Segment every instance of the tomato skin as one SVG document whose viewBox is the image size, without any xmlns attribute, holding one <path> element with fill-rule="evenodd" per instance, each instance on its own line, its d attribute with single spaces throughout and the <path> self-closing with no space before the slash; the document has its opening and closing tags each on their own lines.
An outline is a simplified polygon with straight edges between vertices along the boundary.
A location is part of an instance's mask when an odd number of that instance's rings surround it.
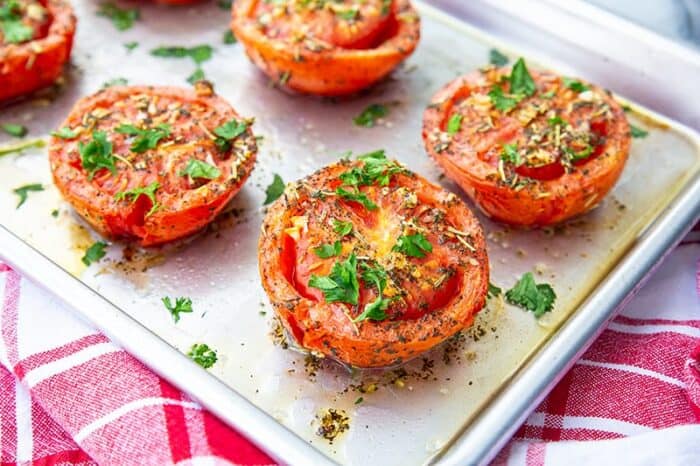
<svg viewBox="0 0 700 466">
<path fill-rule="evenodd" d="M 344 47 L 337 45 L 318 51 L 311 51 L 301 47 L 291 47 L 286 43 L 269 37 L 261 31 L 254 15 L 259 0 L 239 0 L 233 3 L 231 29 L 237 38 L 243 45 L 250 60 L 274 81 L 282 87 L 303 93 L 325 96 L 339 96 L 355 93 L 374 84 L 385 77 L 413 52 L 419 40 L 420 34 L 420 23 L 417 14 L 408 0 L 394 0 L 392 14 L 398 14 L 413 18 L 409 20 L 392 19 L 385 29 L 388 37 L 375 47 L 370 47 L 383 34 L 376 34 Z"/>
<path fill-rule="evenodd" d="M 307 201 L 331 217 L 351 218 L 355 229 L 366 229 L 381 233 L 386 226 L 380 222 L 376 224 L 356 215 L 348 203 L 331 198 L 318 200 L 309 194 L 316 190 L 327 191 L 337 177 L 352 164 L 340 162 L 323 168 L 300 182 L 271 205 L 264 221 L 258 248 L 259 269 L 262 283 L 280 320 L 301 348 L 321 354 L 347 365 L 364 368 L 393 366 L 409 360 L 432 348 L 472 323 L 477 312 L 484 307 L 488 287 L 489 267 L 484 236 L 478 221 L 461 200 L 416 174 L 396 175 L 391 186 L 415 189 L 421 201 L 418 205 L 438 206 L 445 209 L 447 221 L 461 231 L 469 232 L 474 252 L 463 249 L 452 249 L 433 238 L 431 255 L 421 259 L 410 258 L 418 265 L 433 260 L 441 262 L 449 260 L 460 264 L 455 274 L 444 281 L 441 290 L 415 295 L 432 302 L 435 308 L 428 312 L 419 312 L 407 307 L 400 316 L 381 321 L 366 320 L 354 325 L 347 304 L 339 302 L 327 303 L 318 289 L 299 286 L 299 280 L 308 279 L 308 273 L 301 268 L 298 276 L 294 264 L 303 259 L 299 253 L 321 241 L 327 242 L 329 232 L 315 229 L 315 218 L 306 225 L 308 238 L 304 245 L 290 238 L 289 227 L 300 213 L 316 217 L 315 211 L 306 210 Z M 363 305 L 375 299 L 376 289 L 361 284 L 359 302 Z M 328 259 L 319 267 L 312 266 L 313 274 L 326 275 L 332 264 L 341 257 Z M 376 217 L 390 211 L 391 205 L 382 206 L 381 200 L 375 199 L 381 207 L 371 214 Z M 344 246 L 352 245 L 351 240 L 343 239 Z M 390 235 L 391 242 L 397 239 Z"/>
<path fill-rule="evenodd" d="M 530 183 L 518 190 L 500 180 L 496 169 L 501 145 L 509 142 L 522 128 L 513 117 L 501 117 L 502 127 L 494 131 L 484 133 L 480 141 L 473 145 L 457 137 L 443 150 L 438 149 L 435 142 L 436 135 L 443 131 L 456 100 L 470 94 L 470 90 L 483 85 L 484 79 L 482 73 L 477 71 L 455 79 L 436 93 L 424 114 L 422 135 L 427 153 L 441 166 L 445 173 L 461 187 L 485 214 L 497 221 L 515 226 L 534 227 L 556 224 L 584 213 L 594 208 L 613 187 L 619 178 L 628 158 L 630 142 L 629 127 L 622 108 L 613 98 L 597 86 L 589 85 L 592 90 L 601 96 L 609 107 L 612 116 L 608 124 L 603 125 L 593 119 L 590 123 L 591 130 L 604 138 L 604 144 L 596 146 L 591 156 L 573 163 L 573 170 L 567 173 L 559 162 L 539 167 L 520 166 L 515 169 L 519 175 L 530 178 Z M 535 82 L 541 84 L 542 80 L 555 81 L 561 78 L 549 72 L 537 72 L 530 70 Z M 478 154 L 491 154 L 490 159 L 486 160 Z M 470 124 L 465 117 L 463 125 Z"/>
<path fill-rule="evenodd" d="M 69 141 L 52 136 L 49 146 L 49 156 L 54 182 L 63 195 L 73 206 L 78 213 L 100 233 L 108 238 L 123 239 L 137 242 L 143 246 L 155 246 L 182 238 L 195 233 L 212 221 L 243 186 L 254 166 L 256 155 L 255 150 L 241 159 L 233 155 L 218 162 L 217 167 L 221 169 L 222 175 L 197 188 L 182 190 L 182 185 L 166 179 L 168 173 L 148 167 L 144 170 L 132 170 L 123 165 L 118 167 L 119 178 L 104 169 L 97 172 L 91 181 L 81 164 L 77 152 L 77 139 Z M 78 101 L 61 127 L 74 127 L 82 121 L 84 115 L 96 108 L 104 108 L 116 103 L 124 102 L 137 95 L 148 95 L 162 99 L 166 98 L 200 107 L 219 122 L 239 117 L 227 102 L 215 95 L 198 95 L 194 90 L 171 87 L 114 86 Z M 153 203 L 145 196 L 139 196 L 132 202 L 115 200 L 114 193 L 136 186 L 145 186 L 158 181 L 163 187 L 163 192 L 158 194 L 159 209 L 148 215 Z M 183 155 L 182 160 L 194 158 L 199 146 L 194 146 L 191 153 Z M 242 137 L 254 141 L 253 132 L 248 128 Z M 235 168 L 236 176 L 227 177 L 222 174 Z M 114 151 L 118 150 L 119 144 L 114 142 Z M 185 180 L 179 175 L 176 180 Z"/>
<path fill-rule="evenodd" d="M 52 84 L 61 76 L 64 65 L 69 59 L 72 48 L 76 24 L 76 19 L 71 6 L 67 0 L 46 0 L 45 7 L 52 18 L 46 36 L 25 43 L 0 45 L 0 101 L 5 101 L 28 94 Z"/>
</svg>

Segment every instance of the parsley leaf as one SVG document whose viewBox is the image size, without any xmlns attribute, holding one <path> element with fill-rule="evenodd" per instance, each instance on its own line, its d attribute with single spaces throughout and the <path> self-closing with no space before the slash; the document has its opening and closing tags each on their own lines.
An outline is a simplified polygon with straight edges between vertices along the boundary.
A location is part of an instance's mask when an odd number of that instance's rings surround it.
<svg viewBox="0 0 700 466">
<path fill-rule="evenodd" d="M 386 286 L 387 274 L 383 267 L 377 264 L 373 266 L 365 262 L 361 262 L 360 266 L 362 270 L 361 277 L 364 282 L 370 285 L 374 285 L 377 290 L 377 298 L 372 302 L 366 305 L 362 313 L 352 320 L 356 323 L 368 319 L 378 321 L 385 320 L 387 316 L 385 311 L 388 309 L 391 300 L 383 297 L 383 292 Z"/>
<path fill-rule="evenodd" d="M 502 289 L 499 287 L 489 282 L 488 286 L 487 297 L 490 298 L 498 296 L 502 293 Z"/>
<path fill-rule="evenodd" d="M 197 159 L 190 159 L 185 168 L 179 172 L 179 176 L 187 176 L 191 179 L 199 178 L 206 179 L 217 179 L 221 174 L 219 168 Z"/>
<path fill-rule="evenodd" d="M 152 215 L 160 206 L 156 200 L 155 193 L 161 185 L 157 182 L 154 182 L 145 187 L 138 187 L 127 191 L 117 192 L 114 197 L 116 201 L 126 200 L 129 196 L 133 205 L 142 194 L 148 197 L 152 204 L 151 209 L 147 212 L 146 217 Z"/>
<path fill-rule="evenodd" d="M 129 29 L 133 26 L 134 21 L 138 20 L 140 16 L 140 12 L 138 8 L 130 9 L 123 9 L 114 3 L 112 2 L 106 2 L 101 4 L 97 14 L 101 16 L 109 18 L 117 29 L 121 31 Z"/>
<path fill-rule="evenodd" d="M 585 92 L 583 91 L 589 90 L 589 87 L 577 80 L 570 78 L 566 77 L 562 77 L 562 82 L 564 86 L 578 93 Z"/>
<path fill-rule="evenodd" d="M 17 188 L 13 190 L 13 194 L 14 193 L 19 196 L 20 200 L 16 207 L 17 210 L 24 204 L 27 199 L 29 192 L 33 192 L 44 191 L 43 185 L 39 184 L 29 184 Z"/>
<path fill-rule="evenodd" d="M 175 303 L 173 304 L 170 297 L 163 297 L 161 300 L 165 307 L 169 311 L 173 318 L 174 322 L 179 322 L 180 318 L 180 313 L 193 313 L 192 304 L 192 300 L 187 297 L 181 297 L 175 298 Z"/>
<path fill-rule="evenodd" d="M 377 119 L 384 117 L 388 114 L 389 110 L 385 105 L 381 104 L 371 104 L 362 111 L 358 116 L 353 119 L 354 123 L 358 126 L 370 128 L 375 126 Z"/>
<path fill-rule="evenodd" d="M 506 299 L 509 303 L 533 312 L 537 318 L 553 309 L 553 305 L 556 299 L 556 295 L 552 287 L 548 284 L 536 284 L 532 273 L 530 272 L 524 274 L 514 287 L 506 292 Z"/>
<path fill-rule="evenodd" d="M 186 78 L 187 82 L 191 84 L 195 84 L 196 82 L 201 81 L 206 79 L 206 77 L 202 68 L 198 67 L 191 75 Z"/>
<path fill-rule="evenodd" d="M 462 114 L 455 114 L 450 117 L 448 122 L 447 129 L 447 133 L 450 135 L 454 135 L 460 131 L 463 118 Z"/>
<path fill-rule="evenodd" d="M 218 136 L 227 140 L 232 140 L 236 138 L 245 132 L 248 127 L 247 122 L 242 120 L 240 121 L 234 118 L 225 123 L 218 127 L 214 130 L 214 134 Z"/>
<path fill-rule="evenodd" d="M 313 248 L 313 252 L 320 258 L 324 259 L 333 257 L 337 256 L 341 253 L 342 249 L 342 245 L 340 241 L 336 240 L 333 244 L 323 244 L 318 247 Z"/>
<path fill-rule="evenodd" d="M 582 160 L 590 156 L 593 151 L 594 150 L 592 146 L 588 145 L 588 146 L 581 150 L 582 151 L 577 152 L 572 149 L 568 147 L 564 148 L 564 152 L 568 155 L 568 157 L 571 161 L 575 161 Z"/>
<path fill-rule="evenodd" d="M 171 127 L 169 124 L 161 123 L 154 128 L 146 129 L 142 129 L 130 124 L 122 124 L 115 129 L 116 132 L 132 136 L 136 136 L 133 141 L 130 147 L 131 152 L 142 153 L 148 150 L 156 148 L 161 139 L 169 137 L 171 133 Z"/>
<path fill-rule="evenodd" d="M 123 86 L 128 84 L 128 80 L 126 78 L 120 77 L 116 77 L 118 78 L 114 78 L 107 81 L 102 84 L 101 88 L 104 89 L 115 86 Z"/>
<path fill-rule="evenodd" d="M 517 149 L 517 144 L 504 144 L 502 152 L 500 158 L 505 162 L 515 164 L 513 165 L 518 166 L 522 164 L 522 160 L 520 154 Z"/>
<path fill-rule="evenodd" d="M 562 126 L 566 126 L 567 122 L 557 115 L 557 116 L 547 119 L 548 125 L 553 126 L 553 127 L 558 125 Z"/>
<path fill-rule="evenodd" d="M 379 207 L 376 204 L 357 188 L 353 191 L 348 191 L 341 187 L 337 187 L 335 192 L 339 197 L 362 204 L 366 208 L 369 210 L 375 210 Z"/>
<path fill-rule="evenodd" d="M 649 134 L 648 131 L 642 129 L 633 125 L 630 125 L 630 133 L 633 138 L 644 138 Z"/>
<path fill-rule="evenodd" d="M 28 132 L 27 128 L 23 125 L 10 123 L 7 123 L 0 125 L 0 128 L 6 133 L 12 136 L 20 138 L 25 136 Z"/>
<path fill-rule="evenodd" d="M 21 6 L 19 2 L 15 0 L 9 0 L 0 5 L 0 29 L 5 43 L 21 43 L 32 39 L 34 35 L 34 29 L 22 22 Z"/>
<path fill-rule="evenodd" d="M 336 262 L 328 276 L 322 276 L 312 275 L 307 285 L 322 291 L 327 302 L 342 302 L 354 305 L 357 305 L 359 296 L 359 284 L 357 276 L 357 259 L 353 252 L 344 262 Z"/>
<path fill-rule="evenodd" d="M 336 11 L 336 16 L 346 21 L 353 21 L 357 19 L 359 15 L 359 9 L 357 8 L 349 8 L 351 9 Z"/>
<path fill-rule="evenodd" d="M 112 153 L 112 143 L 108 140 L 105 132 L 101 131 L 94 131 L 92 140 L 85 144 L 81 141 L 78 144 L 78 150 L 81 156 L 82 166 L 88 173 L 88 179 L 92 180 L 96 172 L 103 168 L 108 169 L 113 175 L 116 174 L 115 158 Z"/>
<path fill-rule="evenodd" d="M 163 58 L 190 58 L 198 65 L 210 59 L 212 56 L 214 49 L 209 45 L 203 44 L 192 47 L 176 46 L 162 46 L 151 50 L 151 55 Z"/>
<path fill-rule="evenodd" d="M 192 346 L 187 355 L 191 359 L 196 363 L 205 369 L 212 367 L 217 361 L 217 355 L 215 351 L 209 348 L 208 344 L 197 343 Z"/>
<path fill-rule="evenodd" d="M 341 174 L 340 178 L 346 186 L 368 186 L 377 183 L 381 186 L 385 186 L 389 184 L 391 176 L 404 170 L 397 162 L 388 160 L 383 149 L 359 156 L 357 159 L 364 163 L 362 167 L 355 167 Z"/>
<path fill-rule="evenodd" d="M 224 34 L 223 37 L 223 43 L 228 45 L 237 43 L 237 39 L 233 33 L 230 29 L 227 29 Z"/>
<path fill-rule="evenodd" d="M 232 7 L 233 0 L 218 0 L 217 3 L 218 7 L 223 10 L 230 10 Z"/>
<path fill-rule="evenodd" d="M 490 50 L 489 55 L 489 62 L 493 65 L 500 67 L 505 65 L 509 62 L 509 58 L 498 50 L 494 48 Z"/>
<path fill-rule="evenodd" d="M 0 146 L 0 157 L 6 155 L 17 152 L 20 152 L 26 149 L 33 148 L 35 147 L 40 148 L 45 146 L 45 141 L 42 139 L 36 139 L 32 140 L 26 140 L 16 143 L 3 146 Z"/>
<path fill-rule="evenodd" d="M 426 256 L 426 252 L 432 252 L 432 245 L 424 235 L 420 233 L 410 235 L 405 235 L 399 236 L 396 243 L 392 249 L 394 251 L 401 252 L 410 257 L 423 258 Z"/>
<path fill-rule="evenodd" d="M 139 46 L 139 43 L 135 41 L 131 41 L 123 44 L 127 51 L 127 52 L 131 52 L 132 51 Z"/>
<path fill-rule="evenodd" d="M 52 136 L 57 137 L 63 139 L 72 139 L 76 137 L 77 137 L 77 132 L 68 127 L 63 127 L 59 129 L 50 133 Z"/>
<path fill-rule="evenodd" d="M 284 192 L 285 188 L 285 184 L 282 178 L 278 174 L 274 174 L 273 182 L 265 189 L 266 198 L 263 205 L 267 205 L 271 203 L 281 196 Z"/>
<path fill-rule="evenodd" d="M 513 109 L 522 99 L 520 96 L 508 96 L 503 93 L 503 89 L 497 84 L 493 86 L 493 87 L 488 94 L 489 98 L 496 109 L 502 111 L 507 112 Z"/>
<path fill-rule="evenodd" d="M 340 221 L 333 218 L 333 228 L 336 233 L 342 237 L 345 237 L 353 232 L 353 224 L 348 221 Z"/>
<path fill-rule="evenodd" d="M 525 62 L 521 56 L 516 62 L 512 69 L 509 80 L 510 82 L 510 93 L 519 95 L 532 96 L 536 90 L 536 85 L 526 66 Z"/>
<path fill-rule="evenodd" d="M 86 266 L 88 266 L 95 262 L 97 262 L 103 258 L 106 254 L 105 248 L 107 247 L 107 243 L 102 241 L 98 241 L 91 245 L 85 252 L 81 260 Z"/>
</svg>

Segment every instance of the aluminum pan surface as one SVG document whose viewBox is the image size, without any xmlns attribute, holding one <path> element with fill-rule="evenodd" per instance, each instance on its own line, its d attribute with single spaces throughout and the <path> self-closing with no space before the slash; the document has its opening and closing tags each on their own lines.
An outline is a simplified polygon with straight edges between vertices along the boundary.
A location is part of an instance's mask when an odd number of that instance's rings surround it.
<svg viewBox="0 0 700 466">
<path fill-rule="evenodd" d="M 555 287 L 560 297 L 556 312 L 537 323 L 529 314 L 510 308 L 484 313 L 483 335 L 471 336 L 452 354 L 452 364 L 443 363 L 444 348 L 430 356 L 435 363 L 428 381 L 418 377 L 400 378 L 401 383 L 380 384 L 377 392 L 360 394 L 346 387 L 363 381 L 331 367 L 321 367 L 312 383 L 300 355 L 274 347 L 268 337 L 270 310 L 259 283 L 255 251 L 265 189 L 275 171 L 288 180 L 304 176 L 349 149 L 359 153 L 381 147 L 433 181 L 440 174 L 424 154 L 420 137 L 420 118 L 426 101 L 445 81 L 485 63 L 490 46 L 484 37 L 470 30 L 458 30 L 424 14 L 422 45 L 402 70 L 363 98 L 337 103 L 278 93 L 245 59 L 239 46 L 218 45 L 215 57 L 203 67 L 218 89 L 244 115 L 258 117 L 254 131 L 264 137 L 257 169 L 231 207 L 238 213 L 219 220 L 215 229 L 177 246 L 147 252 L 135 264 L 119 265 L 124 245 L 112 245 L 107 262 L 83 271 L 78 258 L 93 240 L 53 189 L 34 194 L 19 211 L 10 189 L 29 182 L 51 183 L 43 152 L 0 159 L 0 204 L 3 223 L 183 352 L 194 342 L 205 342 L 219 351 L 220 360 L 211 372 L 340 463 L 417 464 L 438 451 L 592 290 L 648 222 L 664 208 L 685 182 L 698 172 L 698 148 L 684 133 L 633 119 L 634 123 L 650 129 L 650 137 L 634 142 L 630 162 L 615 192 L 593 214 L 555 233 L 509 231 L 487 221 L 494 282 L 509 287 L 522 272 L 537 268 Z M 73 60 L 85 71 L 73 74 L 59 99 L 45 109 L 26 104 L 3 110 L 6 121 L 27 120 L 33 134 L 45 133 L 57 126 L 76 97 L 95 91 L 104 81 L 121 75 L 134 83 L 182 84 L 195 67 L 187 61 L 162 61 L 146 54 L 153 46 L 207 43 L 219 45 L 228 15 L 209 5 L 186 10 L 187 24 L 183 23 L 181 10 L 143 9 L 144 21 L 122 35 L 93 14 L 93 3 L 76 2 L 81 22 Z M 331 446 L 315 435 L 317 412 L 326 407 L 344 408 L 350 416 L 351 430 Z M 392 102 L 390 116 L 377 129 L 356 128 L 350 121 L 367 103 Z M 174 325 L 159 301 L 162 295 L 191 295 L 197 311 Z M 128 56 L 121 43 L 137 39 L 141 46 Z M 61 211 L 57 220 L 49 214 L 55 207 Z M 371 374 L 367 380 L 386 379 L 383 375 Z M 221 24 L 221 29 L 211 30 L 210 24 Z M 447 188 L 459 192 L 451 183 L 443 183 Z"/>
</svg>

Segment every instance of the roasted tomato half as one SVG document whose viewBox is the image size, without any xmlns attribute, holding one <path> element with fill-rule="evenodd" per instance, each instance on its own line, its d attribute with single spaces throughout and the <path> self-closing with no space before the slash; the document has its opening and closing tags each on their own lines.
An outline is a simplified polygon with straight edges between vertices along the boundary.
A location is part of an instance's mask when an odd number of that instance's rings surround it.
<svg viewBox="0 0 700 466">
<path fill-rule="evenodd" d="M 5 0 L 0 3 L 0 101 L 22 96 L 52 84 L 61 75 L 64 65 L 70 57 L 76 22 L 72 8 L 67 0 Z"/>
<path fill-rule="evenodd" d="M 630 129 L 623 111 L 610 94 L 596 85 L 544 71 L 530 72 L 521 58 L 512 68 L 486 68 L 454 80 L 436 94 L 424 114 L 423 135 L 426 150 L 452 180 L 459 184 L 486 214 L 501 222 L 523 226 L 542 226 L 558 223 L 594 208 L 617 182 L 627 160 L 630 143 Z"/>
<path fill-rule="evenodd" d="M 324 168 L 287 188 L 284 195 L 271 206 L 264 222 L 259 245 L 259 266 L 263 285 L 279 317 L 299 346 L 355 367 L 385 367 L 402 363 L 433 347 L 471 324 L 476 313 L 484 307 L 489 278 L 489 268 L 484 238 L 479 222 L 459 198 L 386 158 L 381 150 L 361 157 L 356 161 L 342 161 Z"/>
<path fill-rule="evenodd" d="M 412 53 L 418 43 L 420 32 L 419 16 L 408 0 L 336 0 L 331 2 L 323 0 L 284 0 L 271 2 L 263 0 L 237 0 L 233 6 L 231 27 L 235 35 L 243 44 L 250 59 L 280 85 L 305 93 L 330 96 L 348 94 L 370 86 L 390 73 L 395 67 Z"/>
<path fill-rule="evenodd" d="M 192 234 L 209 223 L 241 188 L 253 167 L 256 155 L 256 140 L 250 128 L 252 121 L 241 118 L 226 101 L 215 95 L 207 82 L 199 82 L 194 90 L 171 87 L 112 87 L 80 100 L 50 141 L 49 158 L 55 184 L 80 215 L 104 236 L 137 241 L 144 246 L 157 245 Z"/>
</svg>

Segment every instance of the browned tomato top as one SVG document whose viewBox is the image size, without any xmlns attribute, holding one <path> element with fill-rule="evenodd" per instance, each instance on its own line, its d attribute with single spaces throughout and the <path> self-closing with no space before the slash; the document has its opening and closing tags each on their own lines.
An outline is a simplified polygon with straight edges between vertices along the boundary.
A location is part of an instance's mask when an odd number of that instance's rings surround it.
<svg viewBox="0 0 700 466">
<path fill-rule="evenodd" d="M 463 88 L 451 105 L 440 134 L 432 135 L 436 151 L 466 150 L 496 169 L 502 181 L 516 187 L 530 180 L 548 180 L 555 179 L 600 155 L 604 150 L 607 136 L 616 116 L 611 106 L 610 96 L 600 88 L 581 81 L 565 78 L 550 72 L 534 72 L 530 75 L 522 62 L 524 73 L 531 77 L 532 93 L 513 92 L 510 68 L 486 68 Z"/>
<path fill-rule="evenodd" d="M 412 174 L 397 163 L 385 159 L 382 151 L 359 158 L 359 163 L 342 162 L 320 188 L 299 184 L 292 195 L 299 198 L 287 219 L 282 254 L 283 272 L 301 296 L 320 302 L 335 301 L 347 304 L 347 314 L 354 320 L 400 320 L 415 319 L 444 307 L 460 294 L 464 267 L 474 266 L 472 239 L 473 231 L 461 231 L 460 220 L 451 215 L 448 203 L 440 202 L 428 191 L 422 190 Z M 339 299 L 334 298 L 336 292 L 328 278 L 352 291 Z M 390 174 L 372 180 L 372 173 Z M 352 292 L 354 280 L 357 288 L 356 301 Z M 350 279 L 335 271 L 339 269 L 346 271 Z M 377 309 L 367 311 L 370 305 Z M 459 201 L 452 195 L 452 202 Z"/>
<path fill-rule="evenodd" d="M 195 93 L 174 88 L 114 87 L 97 94 L 86 107 L 73 112 L 52 142 L 54 173 L 74 196 L 92 198 L 94 203 L 101 203 L 111 210 L 138 201 L 149 211 L 177 211 L 199 201 L 205 191 L 207 198 L 221 193 L 247 173 L 241 173 L 243 163 L 256 152 L 256 141 L 249 129 L 251 121 L 237 118 L 228 104 L 214 96 L 208 84 L 199 82 Z M 145 193 L 137 194 L 150 186 L 154 196 L 151 200 Z"/>
<path fill-rule="evenodd" d="M 18 44 L 42 38 L 46 36 L 52 19 L 49 11 L 46 7 L 47 1 L 27 0 L 6 0 L 0 3 L 0 45 L 14 44 Z"/>
<path fill-rule="evenodd" d="M 266 36 L 296 45 L 301 43 L 309 51 L 318 51 L 337 47 L 349 49 L 363 49 L 375 47 L 388 37 L 394 28 L 394 0 L 286 0 L 271 2 L 258 0 L 254 10 L 254 16 Z"/>
</svg>

